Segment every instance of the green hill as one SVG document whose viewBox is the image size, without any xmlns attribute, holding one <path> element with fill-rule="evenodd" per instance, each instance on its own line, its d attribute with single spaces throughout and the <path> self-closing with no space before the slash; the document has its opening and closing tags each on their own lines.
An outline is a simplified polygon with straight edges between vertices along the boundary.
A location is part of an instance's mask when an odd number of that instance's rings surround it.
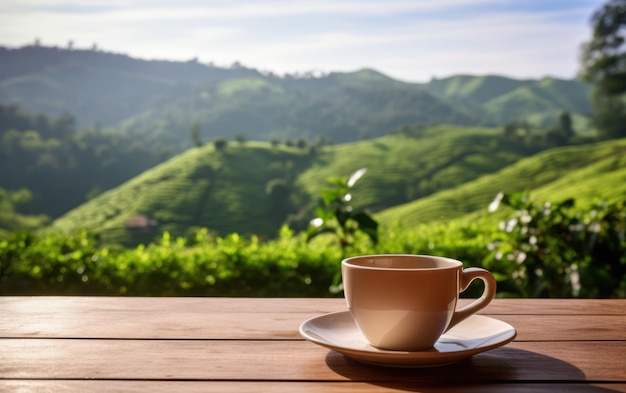
<svg viewBox="0 0 626 393">
<path fill-rule="evenodd" d="M 463 114 L 417 85 L 396 81 L 372 70 L 364 70 L 352 73 L 333 73 L 321 76 L 305 75 L 290 75 L 282 77 L 234 64 L 230 67 L 222 68 L 192 60 L 186 62 L 146 61 L 123 55 L 94 50 L 73 50 L 36 46 L 14 49 L 0 47 L 0 103 L 8 105 L 16 104 L 31 111 L 55 115 L 65 112 L 75 115 L 79 127 L 92 127 L 95 123 L 105 128 L 115 128 L 140 139 L 146 144 L 176 147 L 178 153 L 191 146 L 190 130 L 193 123 L 200 123 L 204 140 L 245 134 L 248 139 L 257 140 L 306 138 L 311 141 L 323 136 L 338 143 L 383 135 L 404 124 L 435 124 L 448 123 L 469 125 L 477 123 L 471 114 Z"/>
<path fill-rule="evenodd" d="M 576 130 L 581 133 L 587 133 L 590 129 L 588 121 L 583 121 L 591 111 L 589 96 L 592 88 L 583 82 L 575 80 L 565 80 L 553 78 L 544 78 L 540 80 L 519 80 L 497 76 L 479 76 L 459 75 L 448 78 L 435 79 L 424 85 L 425 89 L 440 98 L 480 117 L 485 124 L 501 124 L 512 121 L 526 121 L 534 127 L 547 127 L 555 123 L 561 113 L 566 111 L 571 113 L 573 117 L 577 118 Z"/>
<path fill-rule="evenodd" d="M 356 186 L 355 206 L 377 211 L 473 180 L 511 164 L 525 155 L 517 144 L 506 143 L 499 129 L 471 129 L 449 126 L 424 129 L 417 128 L 375 139 L 326 147 L 316 151 L 282 147 L 273 149 L 269 143 L 230 144 L 224 152 L 216 151 L 213 145 L 191 149 L 69 212 L 53 222 L 52 230 L 70 231 L 87 226 L 107 239 L 128 244 L 150 240 L 165 229 L 176 235 L 184 235 L 189 227 L 207 227 L 220 236 L 231 232 L 273 237 L 284 222 L 302 230 L 312 217 L 317 197 L 329 176 L 347 176 L 358 168 L 368 167 L 368 175 Z M 144 220 L 145 227 L 129 228 L 136 220 Z"/>
<path fill-rule="evenodd" d="M 529 80 L 518 80 L 500 76 L 483 76 L 458 75 L 440 79 L 435 79 L 424 85 L 427 89 L 441 97 L 444 97 L 455 102 L 464 103 L 473 102 L 476 104 L 481 105 L 491 100 L 508 93 L 533 81 Z"/>
<path fill-rule="evenodd" d="M 323 75 L 308 74 L 279 76 L 234 64 L 229 67 L 218 67 L 191 59 L 185 62 L 139 60 L 129 56 L 95 50 L 75 50 L 38 46 L 13 49 L 0 47 L 0 104 L 20 106 L 28 110 L 55 116 L 66 112 L 75 116 L 79 128 L 92 127 L 112 128 L 138 139 L 148 146 L 166 146 L 180 152 L 194 145 L 189 135 L 193 124 L 200 123 L 202 139 L 207 142 L 221 136 L 230 139 L 242 134 L 251 140 L 290 139 L 305 138 L 311 142 L 321 137 L 338 144 L 382 136 L 404 125 L 451 124 L 469 126 L 485 125 L 500 126 L 507 122 L 526 120 L 537 126 L 551 125 L 561 112 L 570 111 L 574 117 L 586 116 L 589 111 L 588 87 L 577 80 L 519 80 L 498 76 L 455 76 L 424 83 L 407 83 L 395 80 L 371 69 Z M 587 127 L 579 132 L 589 131 L 585 122 L 577 121 L 577 125 Z"/>
<path fill-rule="evenodd" d="M 152 241 L 155 236 L 166 230 L 177 236 L 184 236 L 191 227 L 206 227 L 220 234 L 239 232 L 243 234 L 256 234 L 262 237 L 273 236 L 287 215 L 294 212 L 289 197 L 290 178 L 310 162 L 311 157 L 296 149 L 271 149 L 268 144 L 248 143 L 245 147 L 231 146 L 222 151 L 216 151 L 213 145 L 191 149 L 74 209 L 55 221 L 50 230 L 73 231 L 79 228 L 88 228 L 100 234 L 105 240 L 129 244 Z"/>
<path fill-rule="evenodd" d="M 375 215 L 382 223 L 390 224 L 396 222 L 408 227 L 436 221 L 447 221 L 461 218 L 470 213 L 481 212 L 485 214 L 488 205 L 498 192 L 510 193 L 514 192 L 531 191 L 533 196 L 540 200 L 557 201 L 572 197 L 577 199 L 581 204 L 588 204 L 595 198 L 602 198 L 610 201 L 624 200 L 626 193 L 626 139 L 552 149 L 521 160 L 495 173 L 486 175 L 477 179 L 412 202 L 390 208 Z"/>
<path fill-rule="evenodd" d="M 84 227 L 94 230 L 107 240 L 128 244 L 151 241 L 165 229 L 176 236 L 185 235 L 190 228 L 205 227 L 219 235 L 235 232 L 242 234 L 256 234 L 264 238 L 274 237 L 282 224 L 287 223 L 296 229 L 303 229 L 312 217 L 319 193 L 330 176 L 347 176 L 358 168 L 367 167 L 368 173 L 355 187 L 354 207 L 372 210 L 382 224 L 399 223 L 407 228 L 424 223 L 448 221 L 486 212 L 486 207 L 498 192 L 532 191 L 539 199 L 554 200 L 574 197 L 587 204 L 595 197 L 617 200 L 626 196 L 626 140 L 622 140 L 553 149 L 525 158 L 526 152 L 516 143 L 507 143 L 499 129 L 471 129 L 449 126 L 409 129 L 382 138 L 325 147 L 321 150 L 273 147 L 268 143 L 229 144 L 224 151 L 216 151 L 213 145 L 191 149 L 82 205 L 56 220 L 50 229 L 69 232 Z"/>
<path fill-rule="evenodd" d="M 297 182 L 308 195 L 316 195 L 325 184 L 325 179 L 331 176 L 347 175 L 362 167 L 366 167 L 368 171 L 366 178 L 358 183 L 355 190 L 358 196 L 354 201 L 355 206 L 376 211 L 427 196 L 439 190 L 447 189 L 498 170 L 523 157 L 526 153 L 518 145 L 508 143 L 500 138 L 501 130 L 489 128 L 469 128 L 449 126 L 437 126 L 423 129 L 414 128 L 405 133 L 401 132 L 381 138 L 335 146 L 322 156 L 309 168 L 300 175 Z"/>
</svg>

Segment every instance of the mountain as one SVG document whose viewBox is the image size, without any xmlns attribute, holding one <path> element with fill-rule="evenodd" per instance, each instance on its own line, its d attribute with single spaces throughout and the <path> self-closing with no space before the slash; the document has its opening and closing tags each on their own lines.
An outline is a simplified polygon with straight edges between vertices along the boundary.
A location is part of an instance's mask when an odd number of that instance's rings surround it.
<svg viewBox="0 0 626 393">
<path fill-rule="evenodd" d="M 17 104 L 32 111 L 56 114 L 66 112 L 75 115 L 80 127 L 100 126 L 118 128 L 149 143 L 178 146 L 181 151 L 191 146 L 190 129 L 195 122 L 201 125 L 203 139 L 210 140 L 220 136 L 228 138 L 244 133 L 248 139 L 262 140 L 304 137 L 311 140 L 322 135 L 338 143 L 382 135 L 404 124 L 433 123 L 471 124 L 475 122 L 470 115 L 458 113 L 454 108 L 416 86 L 398 82 L 369 71 L 346 74 L 335 73 L 321 77 L 279 77 L 236 65 L 229 68 L 220 68 L 194 61 L 184 62 L 151 61 L 139 60 L 123 55 L 87 50 L 70 50 L 48 47 L 28 46 L 16 49 L 0 48 L 0 103 Z"/>
<path fill-rule="evenodd" d="M 92 50 L 75 50 L 37 46 L 27 46 L 20 48 L 0 48 L 0 104 L 17 104 L 31 111 L 54 115 L 66 112 L 74 116 L 80 128 L 91 127 L 113 128 L 141 140 L 143 144 L 168 146 L 180 152 L 192 146 L 191 129 L 196 125 L 200 126 L 202 140 L 209 141 L 219 137 L 230 139 L 243 136 L 251 140 L 285 140 L 303 138 L 309 141 L 320 139 L 341 143 L 382 136 L 404 125 L 422 124 L 485 125 L 500 126 L 509 121 L 530 120 L 538 126 L 551 125 L 562 111 L 571 111 L 577 125 L 588 128 L 583 118 L 589 112 L 588 87 L 575 80 L 519 80 L 494 76 L 457 76 L 424 83 L 404 83 L 369 69 L 346 73 L 333 73 L 316 77 L 309 75 L 281 77 L 234 64 L 227 69 L 200 63 L 193 59 L 185 62 L 139 60 L 125 55 Z"/>
<path fill-rule="evenodd" d="M 591 112 L 590 101 L 591 87 L 587 84 L 577 80 L 566 80 L 548 77 L 538 80 L 517 80 L 499 76 L 480 76 L 459 75 L 446 78 L 434 79 L 423 85 L 425 89 L 443 100 L 477 116 L 486 124 L 501 124 L 512 121 L 526 121 L 533 127 L 548 127 L 556 122 L 561 112 L 569 112 L 576 117 L 579 132 L 587 131 L 589 125 L 585 118 Z"/>
</svg>

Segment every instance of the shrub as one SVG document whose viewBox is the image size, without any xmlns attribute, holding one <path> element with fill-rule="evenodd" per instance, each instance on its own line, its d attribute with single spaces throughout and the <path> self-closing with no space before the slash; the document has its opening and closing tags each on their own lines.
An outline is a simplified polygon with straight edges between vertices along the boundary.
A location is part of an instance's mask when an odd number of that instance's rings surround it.
<svg viewBox="0 0 626 393">
<path fill-rule="evenodd" d="M 511 217 L 500 223 L 500 233 L 490 245 L 491 252 L 484 265 L 493 271 L 498 272 L 503 291 L 517 296 L 534 297 L 595 297 L 626 296 L 626 243 L 625 238 L 626 208 L 623 202 L 611 204 L 596 202 L 588 209 L 576 210 L 574 198 L 555 203 L 534 201 L 526 194 L 517 193 L 510 195 L 499 194 L 491 208 L 495 211 L 500 203 L 515 210 Z"/>
</svg>

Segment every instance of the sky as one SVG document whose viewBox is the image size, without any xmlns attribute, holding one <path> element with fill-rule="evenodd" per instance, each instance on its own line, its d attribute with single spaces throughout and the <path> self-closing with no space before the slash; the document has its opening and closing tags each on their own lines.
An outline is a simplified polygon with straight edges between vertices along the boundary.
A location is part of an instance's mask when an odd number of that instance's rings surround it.
<svg viewBox="0 0 626 393">
<path fill-rule="evenodd" d="M 277 74 L 348 72 L 369 67 L 401 81 L 422 82 L 458 74 L 482 75 L 493 74 L 518 78 L 540 78 L 545 77 L 574 78 L 579 70 L 580 45 L 591 38 L 590 17 L 605 1 L 597 0 L 290 0 L 0 0 L 0 46 L 15 48 L 32 44 L 38 39 L 41 45 L 87 49 L 95 45 L 98 49 L 144 59 L 185 61 L 196 58 L 201 62 L 227 67 L 237 62 L 247 67 Z"/>
</svg>

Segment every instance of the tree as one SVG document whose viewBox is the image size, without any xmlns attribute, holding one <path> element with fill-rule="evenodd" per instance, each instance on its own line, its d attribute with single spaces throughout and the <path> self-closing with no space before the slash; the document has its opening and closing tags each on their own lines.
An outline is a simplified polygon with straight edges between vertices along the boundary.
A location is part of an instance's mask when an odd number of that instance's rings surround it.
<svg viewBox="0 0 626 393">
<path fill-rule="evenodd" d="M 567 144 L 571 139 L 571 138 L 575 136 L 575 132 L 572 127 L 572 122 L 571 115 L 567 112 L 563 112 L 559 117 L 555 125 L 550 129 L 546 135 L 548 146 L 559 146 Z"/>
<path fill-rule="evenodd" d="M 191 133 L 191 137 L 193 142 L 196 147 L 201 147 L 203 146 L 203 142 L 201 139 L 200 135 L 201 129 L 200 124 L 196 121 L 192 124 Z"/>
<path fill-rule="evenodd" d="M 558 122 L 561 133 L 566 137 L 569 138 L 573 137 L 575 135 L 575 131 L 573 129 L 571 116 L 569 112 L 564 112 L 559 116 L 559 120 Z"/>
<path fill-rule="evenodd" d="M 517 123 L 513 121 L 506 123 L 503 130 L 503 134 L 505 138 L 509 139 L 513 139 L 517 137 Z"/>
<path fill-rule="evenodd" d="M 626 0 L 610 0 L 600 9 L 594 13 L 591 20 L 593 29 L 593 35 L 590 41 L 583 45 L 581 77 L 585 80 L 595 85 L 593 104 L 594 108 L 593 122 L 598 130 L 599 137 L 604 139 L 617 138 L 626 136 L 626 106 L 624 102 L 626 93 Z"/>
<path fill-rule="evenodd" d="M 626 0 L 610 0 L 600 9 L 595 12 L 591 19 L 593 31 L 592 39 L 583 46 L 582 64 L 583 68 L 582 75 L 584 79 L 593 84 L 602 92 L 609 95 L 615 95 L 626 93 L 626 34 Z"/>
<path fill-rule="evenodd" d="M 247 140 L 247 138 L 245 134 L 240 133 L 236 135 L 235 136 L 235 140 L 241 145 L 239 146 L 244 146 Z"/>
<path fill-rule="evenodd" d="M 598 130 L 598 138 L 606 140 L 620 138 L 626 136 L 626 104 L 623 100 L 609 96 L 598 96 L 594 98 L 593 105 L 593 110 L 594 114 L 593 119 L 593 123 Z"/>
<path fill-rule="evenodd" d="M 306 139 L 302 138 L 300 138 L 296 141 L 296 145 L 299 149 L 303 150 L 306 148 L 307 144 L 307 143 Z"/>
<path fill-rule="evenodd" d="M 228 141 L 224 138 L 216 138 L 213 142 L 216 149 L 216 150 L 220 151 L 224 151 L 228 143 Z"/>
</svg>

